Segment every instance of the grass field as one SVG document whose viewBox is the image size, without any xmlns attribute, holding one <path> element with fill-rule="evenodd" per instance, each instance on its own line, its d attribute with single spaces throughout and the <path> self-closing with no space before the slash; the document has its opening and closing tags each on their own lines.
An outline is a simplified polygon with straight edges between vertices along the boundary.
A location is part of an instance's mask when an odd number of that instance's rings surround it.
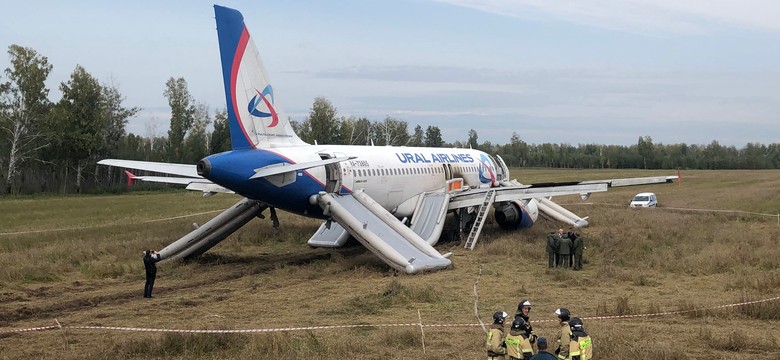
<svg viewBox="0 0 780 360">
<path fill-rule="evenodd" d="M 554 199 L 581 216 L 590 216 L 590 227 L 580 231 L 586 238 L 585 271 L 547 270 L 543 235 L 561 225 L 541 218 L 532 229 L 506 233 L 489 221 L 475 250 L 467 252 L 457 240 L 437 245 L 439 252 L 453 251 L 454 269 L 413 276 L 397 274 L 361 246 L 334 250 L 308 248 L 306 241 L 320 222 L 280 212 L 282 234 L 273 235 L 270 220 L 254 220 L 195 262 L 160 264 L 154 299 L 143 299 L 142 248 L 161 248 L 189 231 L 191 222 L 202 223 L 240 199 L 221 195 L 203 199 L 197 193 L 177 192 L 71 197 L 45 196 L 0 199 L 0 330 L 53 325 L 56 319 L 64 326 L 94 325 L 183 329 L 247 329 L 325 325 L 417 323 L 419 314 L 424 324 L 475 324 L 473 287 L 479 273 L 479 313 L 485 321 L 499 308 L 512 313 L 521 297 L 534 303 L 531 318 L 539 336 L 555 337 L 554 309 L 565 306 L 578 316 L 639 314 L 703 308 L 780 296 L 780 226 L 776 217 L 745 214 L 689 212 L 669 208 L 729 209 L 770 214 L 780 214 L 780 171 L 683 171 L 683 185 L 639 186 L 595 194 L 583 205 L 577 196 Z M 475 359 L 483 357 L 484 334 L 479 326 L 425 327 L 424 350 L 419 327 L 403 326 L 248 334 L 177 334 L 68 329 L 0 335 L 0 359 L 33 358 L 76 359 L 201 358 Z M 592 337 L 597 359 L 780 359 L 780 300 L 765 303 L 657 317 L 584 321 Z M 524 183 L 671 174 L 667 171 L 567 170 L 513 169 L 512 174 Z M 645 190 L 658 194 L 659 209 L 627 209 L 631 196 Z M 204 214 L 168 220 L 150 221 L 198 213 Z"/>
</svg>

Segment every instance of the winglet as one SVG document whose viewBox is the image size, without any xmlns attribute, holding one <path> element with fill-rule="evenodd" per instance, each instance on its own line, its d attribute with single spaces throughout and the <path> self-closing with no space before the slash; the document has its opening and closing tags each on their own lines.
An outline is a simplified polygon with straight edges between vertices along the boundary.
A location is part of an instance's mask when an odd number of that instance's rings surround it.
<svg viewBox="0 0 780 360">
<path fill-rule="evenodd" d="M 128 179 L 127 180 L 127 186 L 130 187 L 134 182 L 136 178 L 136 176 L 130 172 L 126 170 L 124 170 L 124 172 L 126 175 Z"/>
</svg>

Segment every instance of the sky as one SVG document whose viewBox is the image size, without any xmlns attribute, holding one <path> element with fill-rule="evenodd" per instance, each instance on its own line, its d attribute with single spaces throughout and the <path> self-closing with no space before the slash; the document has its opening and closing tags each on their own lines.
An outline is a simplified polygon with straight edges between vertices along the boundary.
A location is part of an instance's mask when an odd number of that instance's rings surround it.
<svg viewBox="0 0 780 360">
<path fill-rule="evenodd" d="M 780 2 L 773 0 L 564 0 L 324 0 L 220 2 L 241 11 L 274 86 L 276 105 L 283 107 L 292 120 L 304 121 L 316 96 L 325 96 L 337 109 L 339 116 L 363 116 L 378 122 L 389 116 L 408 122 L 410 133 L 416 125 L 440 127 L 445 142 L 466 141 L 470 129 L 477 130 L 479 142 L 508 143 L 513 132 L 528 143 L 610 144 L 635 145 L 639 136 L 651 136 L 655 143 L 720 144 L 742 147 L 747 143 L 780 143 Z M 163 90 L 168 77 L 184 77 L 194 98 L 215 110 L 226 107 L 212 2 L 196 1 L 13 1 L 3 5 L 0 19 L 0 47 L 16 44 L 35 49 L 55 66 L 47 82 L 52 102 L 60 99 L 59 84 L 67 80 L 78 63 L 103 83 L 115 84 L 126 98 L 124 104 L 142 109 L 128 124 L 127 131 L 144 136 L 167 134 L 170 112 Z M 8 55 L 0 57 L 0 68 L 9 67 Z"/>
</svg>

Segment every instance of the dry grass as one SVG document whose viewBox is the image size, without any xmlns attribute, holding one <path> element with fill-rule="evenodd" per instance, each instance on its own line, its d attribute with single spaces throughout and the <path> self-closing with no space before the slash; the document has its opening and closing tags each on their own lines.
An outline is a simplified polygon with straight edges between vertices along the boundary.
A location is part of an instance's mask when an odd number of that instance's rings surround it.
<svg viewBox="0 0 780 360">
<path fill-rule="evenodd" d="M 270 220 L 254 220 L 200 259 L 186 263 L 162 263 L 153 300 L 141 299 L 143 271 L 139 252 L 146 247 L 161 248 L 186 233 L 191 222 L 206 222 L 213 214 L 165 221 L 143 222 L 147 220 L 227 208 L 239 199 L 227 195 L 203 199 L 197 194 L 183 192 L 73 197 L 28 197 L 0 199 L 0 233 L 79 227 L 83 229 L 0 236 L 0 329 L 51 325 L 56 317 L 63 325 L 100 325 L 198 329 L 243 329 L 316 325 L 417 323 L 418 309 L 425 324 L 474 324 L 472 286 L 481 266 L 479 311 L 486 321 L 495 309 L 514 310 L 519 299 L 528 297 L 534 304 L 532 320 L 552 320 L 554 309 L 564 306 L 581 316 L 622 315 L 698 309 L 780 295 L 780 228 L 776 218 L 672 211 L 667 208 L 711 208 L 780 213 L 780 171 L 685 171 L 683 186 L 671 185 L 617 189 L 593 195 L 585 206 L 575 196 L 555 199 L 578 214 L 591 216 L 591 227 L 582 230 L 587 245 L 585 271 L 547 270 L 543 234 L 561 225 L 542 219 L 531 230 L 507 233 L 488 222 L 476 250 L 467 252 L 457 240 L 436 246 L 442 252 L 453 251 L 454 269 L 417 276 L 400 276 L 360 247 L 332 250 L 307 248 L 305 242 L 320 223 L 311 219 L 281 213 L 282 235 L 272 235 Z M 154 358 L 296 358 L 469 359 L 483 356 L 483 333 L 479 327 L 425 328 L 425 354 L 418 327 L 386 327 L 248 334 L 191 334 L 137 333 L 72 330 L 0 335 L 0 358 L 117 359 Z M 728 358 L 779 359 L 780 301 L 658 317 L 585 321 L 599 359 L 723 359 Z M 658 175 L 669 172 L 517 169 L 512 173 L 524 182 Z M 627 202 L 635 193 L 648 190 L 659 195 L 660 209 L 626 209 Z M 551 321 L 535 323 L 537 333 L 551 337 L 558 327 Z"/>
</svg>

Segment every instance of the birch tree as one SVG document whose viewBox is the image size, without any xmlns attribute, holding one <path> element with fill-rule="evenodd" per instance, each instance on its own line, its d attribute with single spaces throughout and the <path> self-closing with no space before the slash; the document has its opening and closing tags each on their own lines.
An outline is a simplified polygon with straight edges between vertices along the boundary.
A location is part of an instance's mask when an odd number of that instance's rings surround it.
<svg viewBox="0 0 780 360">
<path fill-rule="evenodd" d="M 5 143 L 0 149 L 7 149 L 7 153 L 3 154 L 3 159 L 7 158 L 6 177 L 6 193 L 10 193 L 14 188 L 15 177 L 26 160 L 39 160 L 38 151 L 47 145 L 39 125 L 47 114 L 50 108 L 48 97 L 49 90 L 44 83 L 52 69 L 47 57 L 39 55 L 35 50 L 17 45 L 11 45 L 8 50 L 11 66 L 5 69 L 5 74 L 8 79 L 6 83 L 0 83 L 0 135 Z"/>
<path fill-rule="evenodd" d="M 166 89 L 163 94 L 168 100 L 171 111 L 170 127 L 168 133 L 168 151 L 169 161 L 182 162 L 184 153 L 183 144 L 186 134 L 190 129 L 194 120 L 194 99 L 189 92 L 186 80 L 182 77 L 175 79 L 172 76 L 166 83 Z"/>
</svg>

